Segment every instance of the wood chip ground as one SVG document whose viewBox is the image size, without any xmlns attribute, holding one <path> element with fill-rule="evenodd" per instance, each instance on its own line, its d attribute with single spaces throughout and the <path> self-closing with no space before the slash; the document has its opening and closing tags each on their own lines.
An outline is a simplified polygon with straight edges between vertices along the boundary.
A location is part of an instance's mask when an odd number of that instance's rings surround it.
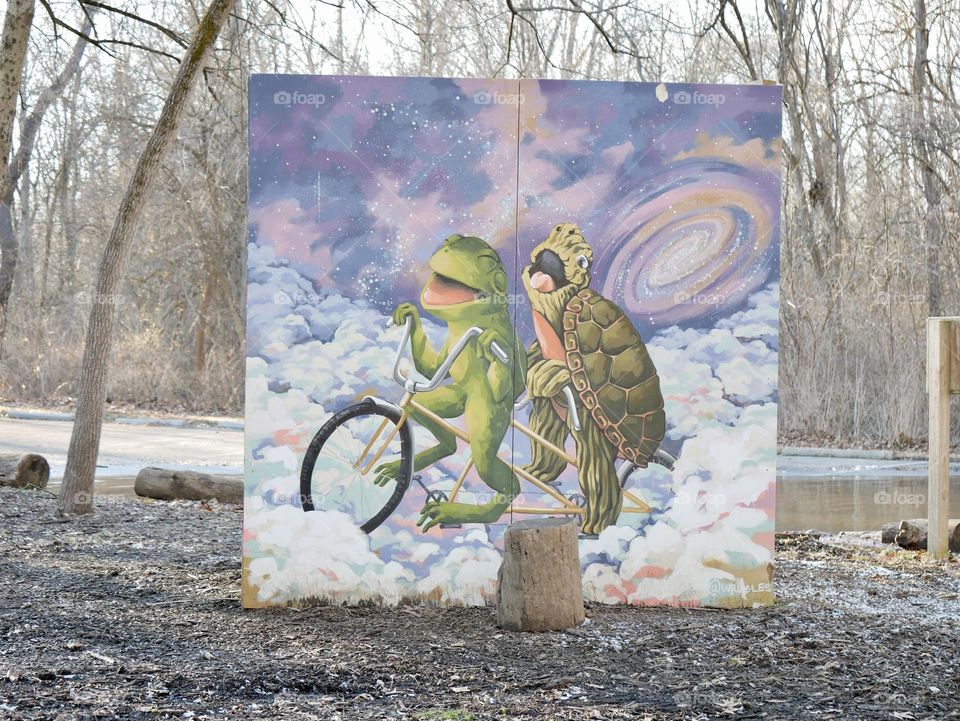
<svg viewBox="0 0 960 721">
<path fill-rule="evenodd" d="M 101 497 L 95 517 L 61 520 L 53 517 L 54 500 L 44 493 L 0 488 L 0 718 L 23 719 L 435 719 L 896 719 L 907 720 L 960 718 L 960 569 L 956 560 L 932 563 L 919 554 L 876 546 L 864 535 L 825 540 L 802 535 L 779 538 L 776 561 L 777 606 L 763 610 L 725 611 L 587 606 L 588 623 L 572 632 L 510 633 L 495 628 L 493 609 L 444 609 L 420 607 L 241 610 L 239 603 L 241 509 L 200 502 L 159 502 Z"/>
</svg>

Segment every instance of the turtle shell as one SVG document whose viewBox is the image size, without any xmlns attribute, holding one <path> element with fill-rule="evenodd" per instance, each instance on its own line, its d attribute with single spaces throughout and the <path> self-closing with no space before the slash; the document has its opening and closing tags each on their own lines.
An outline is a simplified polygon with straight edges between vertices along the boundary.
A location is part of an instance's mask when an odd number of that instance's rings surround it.
<svg viewBox="0 0 960 721">
<path fill-rule="evenodd" d="M 644 468 L 665 435 L 665 413 L 659 378 L 651 358 L 639 334 L 621 308 L 588 288 L 581 291 L 567 303 L 563 317 L 563 342 L 572 382 L 583 403 L 608 440 L 618 447 L 620 456 Z"/>
</svg>

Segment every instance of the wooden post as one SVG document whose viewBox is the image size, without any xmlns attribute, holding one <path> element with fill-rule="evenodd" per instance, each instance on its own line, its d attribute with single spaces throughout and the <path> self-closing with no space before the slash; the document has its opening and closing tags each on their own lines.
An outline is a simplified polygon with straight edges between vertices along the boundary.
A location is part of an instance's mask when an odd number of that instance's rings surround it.
<svg viewBox="0 0 960 721">
<path fill-rule="evenodd" d="M 927 386 L 929 403 L 928 466 L 928 531 L 927 546 L 928 554 L 935 558 L 945 558 L 948 551 L 949 487 L 950 405 L 952 366 L 960 366 L 960 359 L 951 362 L 952 351 L 956 348 L 956 333 L 960 319 L 928 318 L 927 329 Z"/>
</svg>

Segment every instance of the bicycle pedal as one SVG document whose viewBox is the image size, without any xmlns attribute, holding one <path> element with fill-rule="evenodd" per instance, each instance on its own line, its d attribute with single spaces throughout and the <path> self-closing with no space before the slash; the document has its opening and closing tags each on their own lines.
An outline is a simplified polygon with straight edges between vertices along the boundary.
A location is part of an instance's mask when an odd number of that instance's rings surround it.
<svg viewBox="0 0 960 721">
<path fill-rule="evenodd" d="M 442 523 L 438 525 L 442 529 L 455 529 L 462 528 L 462 524 L 452 524 Z"/>
</svg>

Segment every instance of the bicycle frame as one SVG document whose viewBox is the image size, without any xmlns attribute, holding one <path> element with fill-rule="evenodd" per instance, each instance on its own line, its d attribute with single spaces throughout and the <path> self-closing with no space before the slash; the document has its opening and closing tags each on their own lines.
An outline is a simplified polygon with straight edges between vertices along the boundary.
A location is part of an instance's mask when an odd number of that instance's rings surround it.
<svg viewBox="0 0 960 721">
<path fill-rule="evenodd" d="M 394 379 L 404 388 L 404 395 L 395 406 L 400 412 L 400 418 L 380 447 L 366 463 L 368 455 L 389 423 L 388 419 L 384 419 L 353 465 L 365 475 L 373 468 L 409 417 L 411 410 L 421 414 L 469 445 L 470 439 L 468 433 L 431 411 L 415 400 L 416 393 L 433 390 L 441 384 L 459 355 L 471 340 L 483 332 L 478 328 L 470 328 L 454 345 L 432 378 L 424 383 L 403 374 L 400 364 L 411 333 L 411 324 L 409 320 L 405 323 L 403 336 L 397 352 L 393 368 Z M 521 467 L 505 460 L 515 474 L 558 502 L 560 507 L 510 506 L 513 513 L 536 515 L 543 514 L 583 515 L 585 510 L 550 485 L 541 481 Z M 574 468 L 578 468 L 576 459 L 563 448 L 550 442 L 517 420 L 514 414 L 511 420 L 512 427 Z M 649 513 L 653 509 L 641 499 L 625 488 L 620 488 L 624 501 L 622 512 L 633 513 Z M 449 495 L 449 501 L 455 501 L 474 463 L 471 455 L 458 476 Z M 571 422 L 575 429 L 580 430 L 572 390 L 565 386 L 567 406 L 571 413 Z M 508 363 L 508 356 L 494 343 L 493 352 L 501 362 Z M 523 400 L 515 404 L 515 412 L 523 408 L 529 401 Z M 370 398 L 376 402 L 394 405 L 378 399 Z"/>
</svg>

